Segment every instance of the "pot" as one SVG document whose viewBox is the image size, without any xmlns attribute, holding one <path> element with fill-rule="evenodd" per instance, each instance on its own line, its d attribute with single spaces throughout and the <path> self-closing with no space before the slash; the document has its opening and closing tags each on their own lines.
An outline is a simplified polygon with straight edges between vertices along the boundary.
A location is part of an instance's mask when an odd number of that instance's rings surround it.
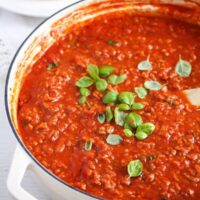
<svg viewBox="0 0 200 200">
<path fill-rule="evenodd" d="M 17 144 L 7 181 L 7 186 L 9 191 L 15 199 L 26 200 L 36 200 L 36 198 L 27 192 L 21 185 L 22 180 L 27 170 L 31 170 L 38 182 L 50 198 L 62 200 L 71 199 L 77 199 L 88 200 L 96 199 L 98 198 L 73 187 L 64 182 L 50 172 L 35 159 L 23 143 L 18 133 L 17 112 L 17 105 L 20 88 L 23 82 L 23 78 L 28 72 L 30 68 L 37 60 L 57 39 L 66 34 L 66 32 L 76 24 L 89 20 L 91 20 L 95 17 L 110 12 L 116 12 L 130 10 L 133 12 L 139 12 L 146 15 L 149 12 L 159 11 L 155 4 L 172 4 L 186 7 L 190 7 L 191 15 L 186 16 L 183 12 L 178 14 L 183 18 L 191 22 L 200 24 L 199 13 L 199 0 L 184 0 L 161 0 L 163 1 L 155 0 L 145 0 L 141 1 L 133 0 L 103 0 L 99 1 L 89 0 L 81 0 L 66 7 L 54 14 L 42 23 L 27 37 L 18 50 L 9 68 L 7 76 L 5 92 L 5 103 L 8 120 L 15 136 L 17 140 Z"/>
</svg>

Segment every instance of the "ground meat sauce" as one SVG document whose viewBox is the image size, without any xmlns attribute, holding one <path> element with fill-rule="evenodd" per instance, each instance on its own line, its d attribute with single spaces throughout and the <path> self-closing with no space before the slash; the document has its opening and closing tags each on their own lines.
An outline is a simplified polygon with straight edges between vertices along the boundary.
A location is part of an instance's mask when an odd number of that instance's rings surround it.
<svg viewBox="0 0 200 200">
<path fill-rule="evenodd" d="M 40 163 L 65 182 L 71 185 L 96 196 L 108 199 L 119 199 L 190 200 L 200 200 L 200 112 L 199 108 L 192 106 L 182 94 L 183 89 L 200 87 L 200 27 L 179 20 L 157 16 L 142 16 L 125 13 L 102 16 L 83 26 L 76 27 L 52 46 L 37 62 L 25 79 L 20 93 L 18 107 L 18 121 L 23 142 Z M 165 86 L 159 91 L 148 91 L 147 97 L 141 100 L 136 96 L 136 101 L 142 102 L 146 108 L 135 112 L 142 116 L 144 122 L 153 122 L 157 128 L 147 139 L 141 141 L 133 137 L 126 137 L 121 126 L 116 125 L 114 121 L 110 123 L 99 123 L 97 119 L 98 114 L 105 112 L 106 106 L 102 100 L 104 94 L 96 90 L 95 86 L 90 87 L 91 94 L 87 99 L 88 105 L 79 105 L 78 100 L 81 95 L 75 82 L 88 73 L 86 69 L 88 64 L 105 65 L 111 65 L 115 67 L 115 74 L 126 74 L 127 78 L 124 83 L 116 85 L 109 84 L 108 90 L 127 91 L 133 91 L 135 87 L 143 86 L 145 80 L 156 80 Z M 192 72 L 189 77 L 184 78 L 175 73 L 175 66 L 180 57 L 192 64 Z M 130 161 L 140 159 L 143 164 L 143 173 L 139 176 L 130 178 L 127 171 L 127 166 Z M 113 146 L 106 142 L 107 135 L 115 132 L 123 138 L 123 143 Z M 153 70 L 141 71 L 137 68 L 139 62 L 146 60 L 148 56 L 153 66 Z M 85 142 L 89 139 L 93 142 L 92 148 L 89 152 L 85 150 Z M 46 67 L 54 62 L 52 69 Z"/>
</svg>

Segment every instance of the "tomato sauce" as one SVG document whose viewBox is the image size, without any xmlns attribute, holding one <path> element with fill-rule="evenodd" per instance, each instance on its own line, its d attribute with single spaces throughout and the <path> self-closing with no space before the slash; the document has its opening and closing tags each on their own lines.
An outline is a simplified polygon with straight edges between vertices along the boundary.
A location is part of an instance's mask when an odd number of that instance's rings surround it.
<svg viewBox="0 0 200 200">
<path fill-rule="evenodd" d="M 20 135 L 26 146 L 38 161 L 50 171 L 65 182 L 75 187 L 101 198 L 110 199 L 119 199 L 190 200 L 200 200 L 200 108 L 191 105 L 181 92 L 186 89 L 200 87 L 200 27 L 168 17 L 156 16 L 143 16 L 126 13 L 103 15 L 83 26 L 74 27 L 67 35 L 56 42 L 35 64 L 25 79 L 20 93 L 18 105 L 18 121 L 20 129 Z M 133 91 L 135 87 L 143 86 L 145 80 L 156 80 L 165 86 L 159 91 L 148 91 L 147 98 L 140 100 L 137 96 L 136 99 L 145 105 L 144 109 L 136 111 L 146 121 L 154 123 L 156 127 L 155 131 L 146 139 L 141 141 L 133 137 L 126 137 L 121 126 L 117 125 L 113 122 L 100 124 L 96 118 L 99 113 L 105 112 L 106 106 L 102 100 L 104 94 L 96 90 L 94 86 L 90 87 L 91 94 L 87 99 L 89 106 L 79 105 L 78 100 L 80 96 L 79 89 L 75 82 L 88 73 L 86 69 L 88 64 L 105 65 L 111 65 L 115 67 L 115 74 L 126 74 L 127 78 L 124 83 L 116 85 L 109 85 L 107 90 L 128 91 Z M 180 77 L 175 72 L 175 66 L 180 57 L 192 64 L 192 71 L 189 77 Z M 127 172 L 127 164 L 133 159 L 140 159 L 143 164 L 143 171 L 140 176 L 130 178 Z M 113 146 L 106 142 L 106 136 L 113 133 L 118 133 L 123 139 L 123 143 Z M 141 71 L 136 67 L 141 60 L 146 60 L 148 56 L 153 68 L 149 71 Z M 92 148 L 89 152 L 85 150 L 85 142 L 89 139 L 93 142 Z M 53 62 L 58 64 L 48 71 L 47 66 Z"/>
</svg>

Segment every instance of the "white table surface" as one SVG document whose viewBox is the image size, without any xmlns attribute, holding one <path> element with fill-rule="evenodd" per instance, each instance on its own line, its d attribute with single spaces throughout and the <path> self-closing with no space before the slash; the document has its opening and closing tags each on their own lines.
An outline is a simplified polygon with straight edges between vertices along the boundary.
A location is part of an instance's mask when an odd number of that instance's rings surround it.
<svg viewBox="0 0 200 200">
<path fill-rule="evenodd" d="M 10 195 L 6 187 L 6 181 L 8 173 L 12 158 L 12 156 L 16 146 L 16 140 L 9 126 L 5 112 L 4 103 L 4 92 L 5 78 L 8 65 L 17 49 L 24 39 L 43 19 L 41 18 L 34 18 L 22 16 L 5 11 L 0 8 L 0 70 L 3 64 L 5 68 L 3 75 L 1 71 L 0 72 L 0 131 L 0 200 L 9 200 L 14 199 Z M 23 186 L 31 193 L 35 195 L 39 200 L 46 200 L 48 199 L 43 193 L 37 186 L 31 178 L 30 174 L 26 174 L 23 182 Z M 5 51 L 6 53 L 2 55 L 2 51 Z"/>
</svg>

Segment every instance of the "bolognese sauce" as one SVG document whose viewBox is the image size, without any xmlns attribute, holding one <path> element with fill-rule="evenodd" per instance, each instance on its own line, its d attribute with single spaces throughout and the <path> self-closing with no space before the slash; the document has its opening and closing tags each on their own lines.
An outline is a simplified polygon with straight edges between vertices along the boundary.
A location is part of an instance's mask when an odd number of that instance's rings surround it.
<svg viewBox="0 0 200 200">
<path fill-rule="evenodd" d="M 200 27 L 169 17 L 136 15 L 129 13 L 114 13 L 116 14 L 103 15 L 84 25 L 75 27 L 48 49 L 40 59 L 35 63 L 30 72 L 25 78 L 19 97 L 18 108 L 18 121 L 23 142 L 38 161 L 50 171 L 66 183 L 101 198 L 110 199 L 121 199 L 190 200 L 200 200 L 200 109 L 192 105 L 183 94 L 182 90 L 200 87 Z"/>
</svg>

